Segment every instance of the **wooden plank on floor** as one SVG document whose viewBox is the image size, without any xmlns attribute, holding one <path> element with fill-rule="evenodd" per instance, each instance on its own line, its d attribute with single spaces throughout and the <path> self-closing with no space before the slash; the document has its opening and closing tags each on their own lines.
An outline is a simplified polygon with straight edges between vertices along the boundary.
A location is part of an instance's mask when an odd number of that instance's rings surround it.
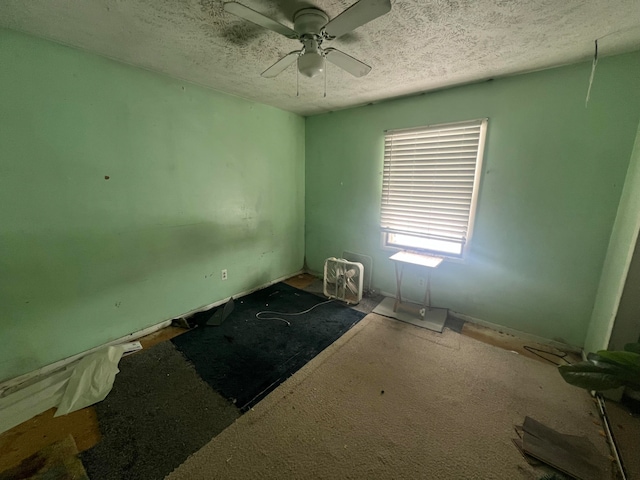
<svg viewBox="0 0 640 480">
<path fill-rule="evenodd" d="M 144 349 L 148 349 L 161 342 L 169 340 L 187 331 L 187 329 L 171 326 L 167 327 L 144 337 L 139 340 Z"/>
<path fill-rule="evenodd" d="M 575 478 L 582 480 L 597 480 L 605 478 L 605 471 L 602 460 L 594 446 L 587 438 L 564 435 L 536 421 L 530 417 L 526 417 L 523 426 L 524 433 L 523 438 L 523 449 L 525 453 Z"/>
<path fill-rule="evenodd" d="M 318 277 L 305 273 L 302 274 L 299 274 L 289 278 L 282 283 L 284 283 L 295 288 L 304 289 L 311 285 Z"/>
</svg>

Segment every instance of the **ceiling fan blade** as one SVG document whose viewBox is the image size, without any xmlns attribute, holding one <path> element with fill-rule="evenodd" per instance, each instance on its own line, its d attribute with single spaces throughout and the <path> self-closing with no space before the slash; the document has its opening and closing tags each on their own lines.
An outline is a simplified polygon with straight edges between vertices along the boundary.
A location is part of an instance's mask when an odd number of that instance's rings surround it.
<svg viewBox="0 0 640 480">
<path fill-rule="evenodd" d="M 324 50 L 326 59 L 356 77 L 362 77 L 366 75 L 371 71 L 371 67 L 339 50 L 332 48 L 328 48 Z"/>
<path fill-rule="evenodd" d="M 227 12 L 235 15 L 265 28 L 273 31 L 292 39 L 297 39 L 298 35 L 295 31 L 284 25 L 256 11 L 236 2 L 228 2 L 224 4 L 224 10 Z"/>
<path fill-rule="evenodd" d="M 278 75 L 296 61 L 301 51 L 293 51 L 288 54 L 280 59 L 275 63 L 263 72 L 262 72 L 261 76 L 268 78 L 272 78 Z"/>
<path fill-rule="evenodd" d="M 336 38 L 353 30 L 387 13 L 391 10 L 391 4 L 390 0 L 360 0 L 327 23 L 324 29 L 327 35 L 331 37 Z"/>
</svg>

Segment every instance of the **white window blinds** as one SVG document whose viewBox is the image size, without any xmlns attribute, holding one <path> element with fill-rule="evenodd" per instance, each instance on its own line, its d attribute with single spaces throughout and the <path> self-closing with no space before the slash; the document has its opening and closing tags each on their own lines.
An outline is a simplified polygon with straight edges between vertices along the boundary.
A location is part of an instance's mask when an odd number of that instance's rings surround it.
<svg viewBox="0 0 640 480">
<path fill-rule="evenodd" d="M 469 236 L 475 208 L 487 119 L 410 129 L 387 131 L 385 137 L 385 151 L 381 213 L 381 227 L 384 232 L 457 244 L 461 253 Z"/>
</svg>

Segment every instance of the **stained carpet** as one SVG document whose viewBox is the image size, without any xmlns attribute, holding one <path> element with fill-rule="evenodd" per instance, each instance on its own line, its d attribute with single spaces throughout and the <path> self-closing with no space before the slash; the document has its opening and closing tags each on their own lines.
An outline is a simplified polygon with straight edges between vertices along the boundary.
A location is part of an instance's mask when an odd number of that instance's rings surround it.
<svg viewBox="0 0 640 480">
<path fill-rule="evenodd" d="M 169 476 L 168 480 L 227 479 L 349 478 L 356 479 L 479 479 L 532 480 L 540 477 L 526 462 L 513 444 L 514 426 L 530 416 L 563 433 L 587 436 L 602 455 L 607 455 L 606 440 L 599 435 L 597 411 L 588 393 L 565 383 L 554 367 L 477 341 L 446 329 L 441 335 L 371 313 L 362 321 L 189 459 Z"/>
<path fill-rule="evenodd" d="M 334 301 L 320 305 L 323 300 L 314 295 L 281 283 L 272 286 L 236 300 L 234 312 L 219 327 L 200 327 L 172 339 L 177 348 L 192 362 L 201 378 L 224 397 L 232 402 L 242 411 L 247 411 L 285 380 L 302 367 L 362 319 L 365 314 L 350 308 L 341 302 Z M 262 311 L 292 313 L 305 311 L 315 306 L 310 312 L 297 316 L 287 316 L 274 313 L 263 315 L 276 318 L 257 319 L 256 314 Z M 212 311 L 199 313 L 195 320 L 205 320 L 212 315 Z"/>
</svg>

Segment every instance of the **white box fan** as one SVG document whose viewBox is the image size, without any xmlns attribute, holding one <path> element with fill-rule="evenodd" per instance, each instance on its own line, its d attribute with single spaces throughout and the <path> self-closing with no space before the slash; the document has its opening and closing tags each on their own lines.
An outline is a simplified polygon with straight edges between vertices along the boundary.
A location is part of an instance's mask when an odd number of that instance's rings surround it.
<svg viewBox="0 0 640 480">
<path fill-rule="evenodd" d="M 363 288 L 364 268 L 362 264 L 357 262 L 353 262 L 342 259 L 332 257 L 325 260 L 324 271 L 324 295 L 330 298 L 338 299 L 350 304 L 356 304 L 361 301 L 363 293 Z"/>
</svg>

